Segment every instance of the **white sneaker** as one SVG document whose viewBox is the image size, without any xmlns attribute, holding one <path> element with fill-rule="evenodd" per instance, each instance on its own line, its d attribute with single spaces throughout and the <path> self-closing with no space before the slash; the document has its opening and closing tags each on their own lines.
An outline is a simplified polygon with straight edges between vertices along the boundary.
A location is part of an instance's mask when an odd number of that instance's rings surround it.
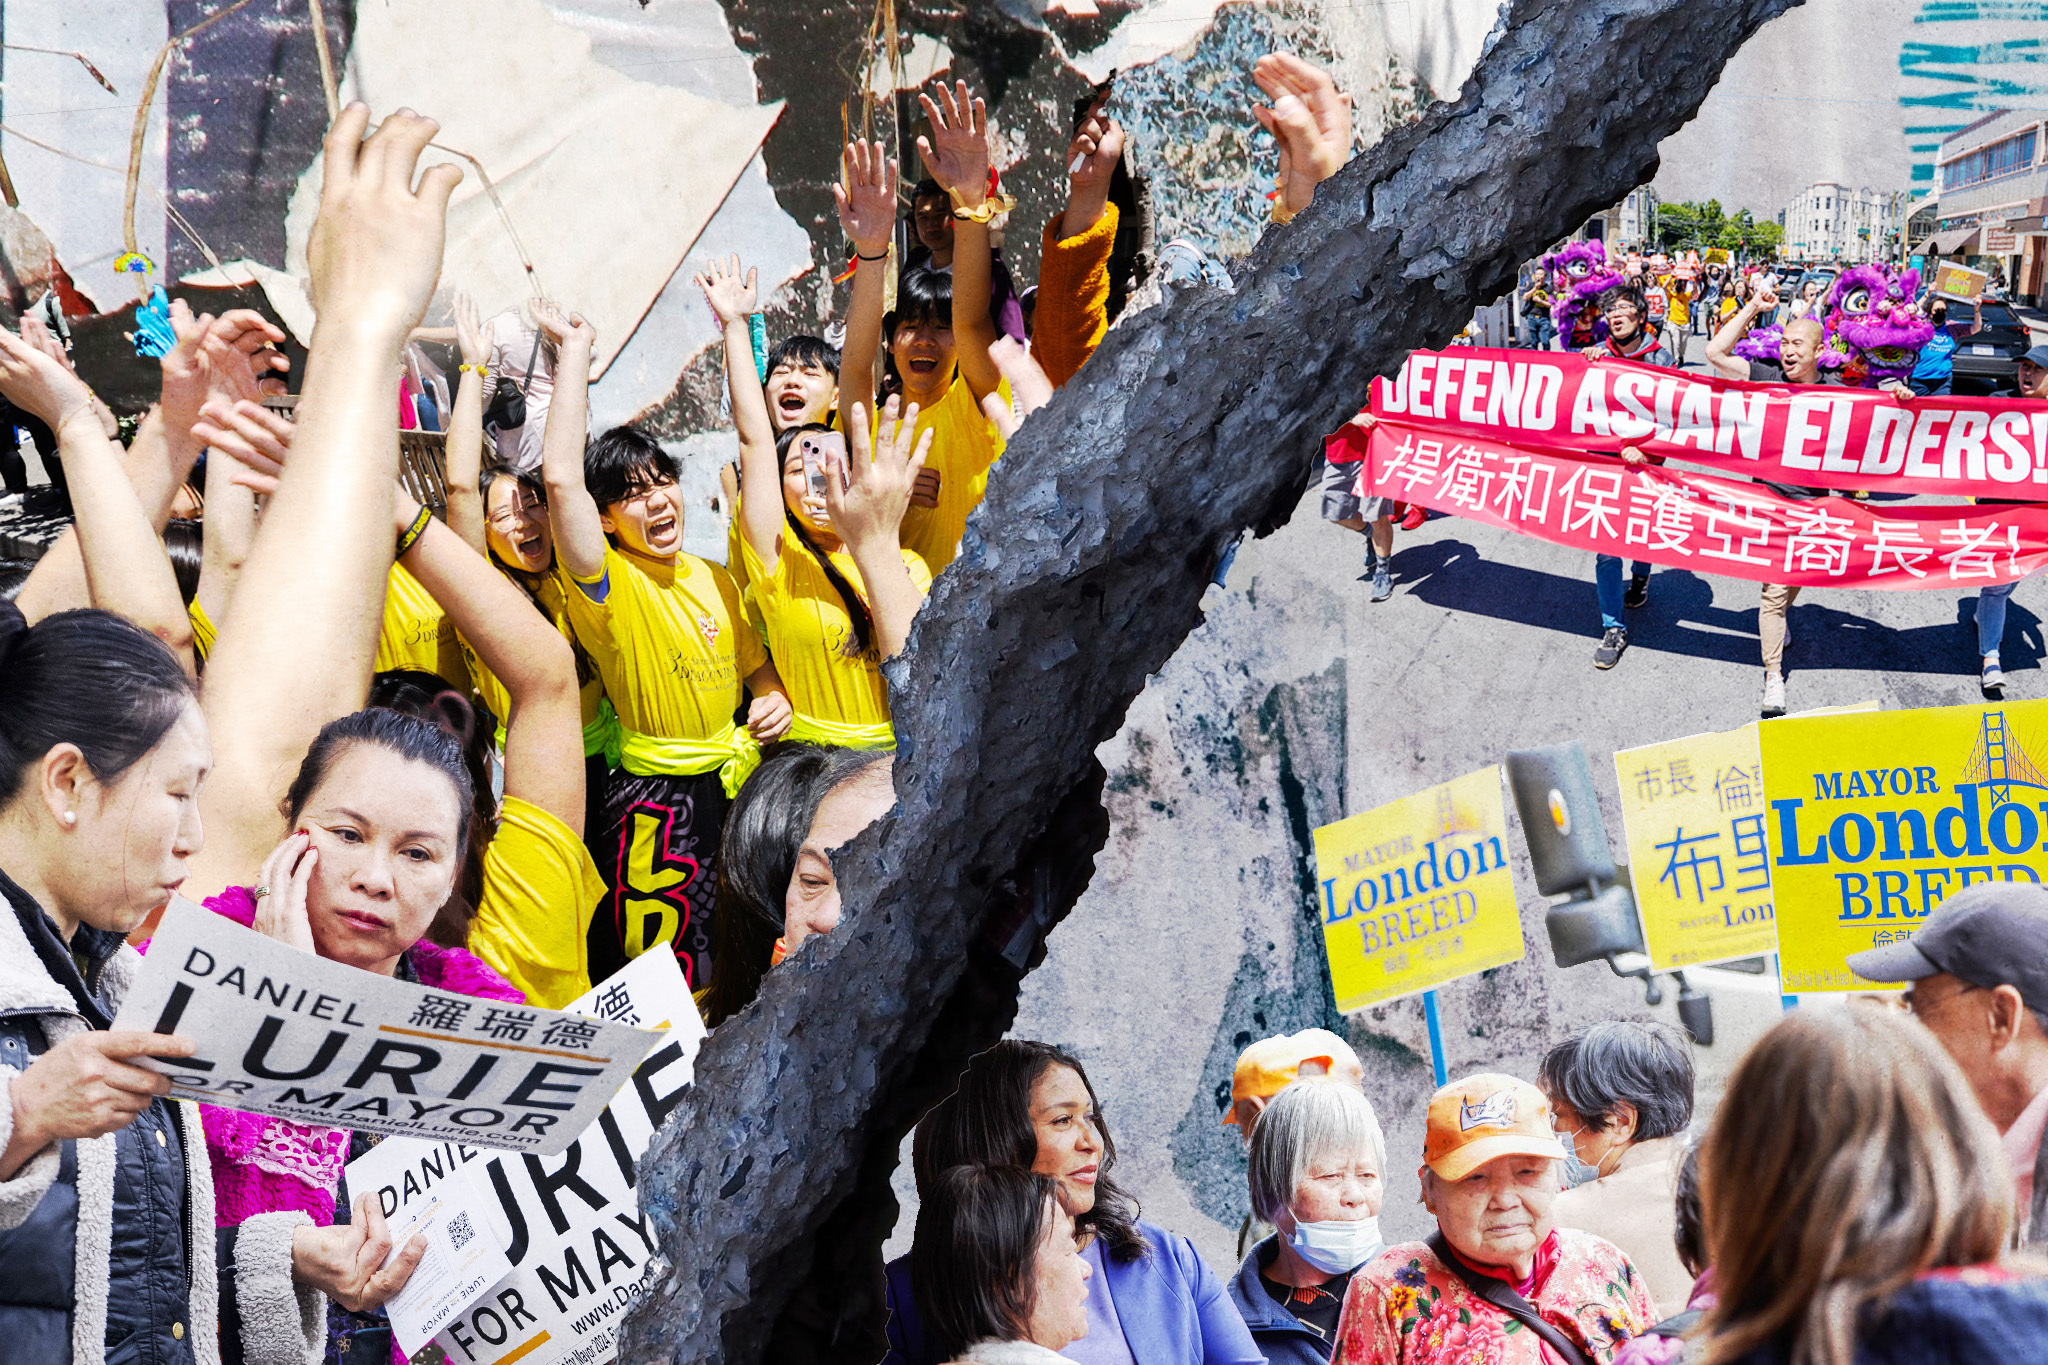
<svg viewBox="0 0 2048 1365">
<path fill-rule="evenodd" d="M 1785 683 L 1781 674 L 1766 674 L 1761 709 L 1763 715 L 1767 717 L 1781 716 L 1785 713 L 1787 704 Z"/>
<path fill-rule="evenodd" d="M 2005 679 L 1999 660 L 1996 656 L 1984 658 L 1981 675 L 1981 686 L 1984 691 L 2002 691 L 2005 685 Z"/>
</svg>

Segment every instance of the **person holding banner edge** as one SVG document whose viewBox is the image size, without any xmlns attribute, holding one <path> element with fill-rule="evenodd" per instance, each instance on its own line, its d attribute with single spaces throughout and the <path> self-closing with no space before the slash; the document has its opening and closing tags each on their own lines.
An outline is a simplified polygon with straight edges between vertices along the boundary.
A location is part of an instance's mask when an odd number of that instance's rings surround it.
<svg viewBox="0 0 2048 1365">
<path fill-rule="evenodd" d="M 1609 333 L 1604 343 L 1583 349 L 1587 358 L 1628 360 L 1664 368 L 1675 368 L 1675 361 L 1649 324 L 1650 308 L 1642 287 L 1631 284 L 1610 289 L 1601 301 Z M 1595 563 L 1596 592 L 1600 609 L 1603 635 L 1594 657 L 1596 669 L 1613 669 L 1628 646 L 1628 634 L 1620 613 L 1625 609 L 1639 609 L 1648 603 L 1651 565 L 1644 561 L 1633 561 L 1626 591 L 1621 583 L 1621 557 L 1599 553 Z M 1633 467 L 1650 458 L 1633 446 L 1624 447 L 1620 456 Z"/>
<path fill-rule="evenodd" d="M 2000 657 L 2008 602 L 2018 584 L 2016 580 L 2008 583 L 1988 585 L 1980 588 L 1974 614 L 1978 651 L 1980 655 L 1980 686 L 1988 696 L 2002 696 L 2005 680 Z M 2017 363 L 2018 396 L 2024 400 L 2048 401 L 2048 344 L 2031 348 Z"/>
</svg>

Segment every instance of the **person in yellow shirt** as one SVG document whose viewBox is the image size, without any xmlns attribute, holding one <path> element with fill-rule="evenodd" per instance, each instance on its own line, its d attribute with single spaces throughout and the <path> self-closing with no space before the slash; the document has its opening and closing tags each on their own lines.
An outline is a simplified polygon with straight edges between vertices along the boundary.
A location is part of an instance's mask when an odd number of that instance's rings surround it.
<svg viewBox="0 0 2048 1365">
<path fill-rule="evenodd" d="M 394 562 L 388 576 L 382 621 L 375 660 L 376 673 L 420 673 L 432 675 L 467 698 L 472 682 L 455 628 L 435 598 L 402 563 Z"/>
<path fill-rule="evenodd" d="M 617 760 L 607 788 L 597 846 L 609 896 L 589 935 L 592 972 L 600 980 L 656 943 L 671 942 L 693 987 L 709 979 L 718 840 L 731 798 L 759 760 L 759 744 L 782 737 L 791 724 L 790 698 L 742 607 L 734 581 L 722 569 L 680 551 L 684 516 L 673 459 L 644 433 L 622 426 L 586 442 L 587 384 L 594 332 L 587 322 L 541 303 L 536 320 L 557 348 L 556 386 L 547 421 L 542 463 L 555 555 L 572 582 L 564 595 L 574 636 L 592 658 L 618 720 Z M 745 725 L 734 724 L 745 701 Z"/>
<path fill-rule="evenodd" d="M 884 316 L 883 298 L 889 241 L 894 230 L 894 167 L 857 143 L 846 148 L 849 182 L 835 189 L 844 225 L 855 244 L 857 259 L 841 368 L 841 395 L 865 398 L 875 356 L 885 341 L 905 406 L 918 408 L 920 427 L 934 433 L 929 460 L 940 476 L 936 507 L 911 509 L 902 528 L 902 545 L 918 553 L 935 576 L 955 559 L 967 518 L 982 500 L 990 470 L 1002 451 L 1002 441 L 980 406 L 991 394 L 1007 405 L 1008 391 L 989 348 L 998 335 L 988 312 L 991 269 L 989 222 L 1007 204 L 988 195 L 990 157 L 985 108 L 961 83 L 954 93 L 939 85 L 936 98 L 920 96 L 933 132 L 917 142 L 928 173 L 953 200 L 954 251 L 951 275 L 920 268 L 906 273 L 898 284 L 896 309 Z M 885 218 L 856 206 L 853 167 L 857 153 L 869 163 L 870 178 L 887 180 L 889 212 Z"/>
</svg>

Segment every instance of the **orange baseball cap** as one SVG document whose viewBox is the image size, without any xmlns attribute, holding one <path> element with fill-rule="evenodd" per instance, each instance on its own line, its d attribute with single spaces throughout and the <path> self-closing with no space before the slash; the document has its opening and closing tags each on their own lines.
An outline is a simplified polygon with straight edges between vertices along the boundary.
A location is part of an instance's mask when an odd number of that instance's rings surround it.
<svg viewBox="0 0 2048 1365">
<path fill-rule="evenodd" d="M 1237 1060 L 1232 1077 L 1231 1105 L 1222 1121 L 1226 1126 L 1237 1122 L 1237 1105 L 1246 1098 L 1269 1099 L 1298 1079 L 1302 1065 L 1319 1061 L 1325 1075 L 1336 1072 L 1339 1058 L 1355 1062 L 1355 1053 L 1344 1040 L 1328 1030 L 1313 1027 L 1294 1034 L 1261 1039 L 1248 1046 Z"/>
<path fill-rule="evenodd" d="M 1424 1163 L 1441 1179 L 1460 1180 L 1487 1162 L 1503 1156 L 1524 1155 L 1564 1159 L 1567 1152 L 1554 1133 L 1550 1105 L 1539 1089 L 1513 1076 L 1489 1073 L 1472 1076 L 1439 1088 L 1428 1105 Z"/>
</svg>

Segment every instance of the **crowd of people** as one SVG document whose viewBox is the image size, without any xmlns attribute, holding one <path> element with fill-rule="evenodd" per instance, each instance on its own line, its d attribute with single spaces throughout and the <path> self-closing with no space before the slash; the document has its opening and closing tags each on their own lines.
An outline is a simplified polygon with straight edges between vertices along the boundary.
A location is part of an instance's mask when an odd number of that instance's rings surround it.
<svg viewBox="0 0 2048 1365">
<path fill-rule="evenodd" d="M 411 1277 L 425 1244 L 395 1249 L 380 1210 L 343 1179 L 373 1135 L 167 1100 L 168 1079 L 137 1061 L 194 1055 L 194 1040 L 111 1029 L 163 912 L 177 896 L 306 952 L 367 971 L 494 1001 L 562 1007 L 645 951 L 672 946 L 709 1025 L 744 1009 L 776 966 L 840 920 L 832 853 L 892 808 L 894 735 L 882 662 L 901 652 L 933 579 L 951 564 L 1008 437 L 1086 362 L 1130 292 L 1124 136 L 1101 91 L 1073 118 L 1066 204 L 1045 228 L 1039 284 L 1020 292 L 990 243 L 1005 211 L 984 104 L 961 83 L 924 95 L 923 179 L 903 202 L 897 166 L 880 143 L 847 142 L 836 197 L 852 260 L 841 345 L 807 334 L 765 342 L 755 273 L 737 259 L 707 263 L 697 280 L 719 322 L 738 450 L 724 563 L 685 553 L 677 458 L 640 427 L 588 430 L 594 329 L 572 309 L 546 299 L 488 319 L 442 274 L 446 205 L 460 172 L 419 166 L 434 122 L 350 105 L 331 126 L 308 260 L 317 323 L 302 373 L 290 374 L 281 328 L 249 308 L 211 316 L 171 302 L 158 397 L 129 437 L 35 312 L 0 337 L 0 416 L 30 435 L 75 519 L 0 604 L 0 1110 L 0 1313 L 11 1361 L 387 1361 L 397 1349 L 382 1305 Z M 1350 153 L 1349 107 L 1321 69 L 1282 53 L 1257 62 L 1258 119 L 1284 149 L 1274 217 L 1297 213 Z M 441 480 L 402 480 L 400 426 L 445 432 Z M 1114 1285 L 1146 1237 L 1107 1188 Z M 452 288 L 451 326 L 421 326 L 443 286 Z M 456 363 L 430 374 L 419 343 L 449 346 Z M 1130 1317 L 1147 1322 L 1174 1291 L 1148 1279 L 1155 1297 Z M 960 1187 L 969 1202 L 1016 1194 Z M 1184 1281 L 1200 1264 L 1181 1242 Z"/>
<path fill-rule="evenodd" d="M 889 1365 L 1055 1365 L 1061 1361 L 1173 1365 L 1899 1365 L 2035 1358 L 2048 1315 L 2048 1184 L 2040 1176 L 2048 1118 L 2048 891 L 2032 885 L 1983 884 L 1952 896 L 1912 940 L 1861 953 L 1852 964 L 1872 981 L 1909 983 L 1905 995 L 1788 1012 L 1734 1069 L 1710 1121 L 1695 1122 L 1695 1073 L 1688 1040 L 1668 1025 L 1608 1020 L 1553 1045 L 1529 1080 L 1495 1072 L 1465 1076 L 1435 1091 L 1418 1132 L 1383 1132 L 1353 1049 L 1321 1028 L 1255 1042 L 1237 1060 L 1226 1118 L 1246 1135 L 1250 1208 L 1235 1277 L 1219 1283 L 1180 1235 L 1146 1222 L 1114 1176 L 1115 1148 L 1081 1061 L 1041 1042 L 1007 1041 L 972 1061 L 956 1093 L 925 1116 L 913 1139 L 919 1206 L 912 1251 L 889 1267 Z M 1391 1161 L 1417 1161 L 1429 1235 L 1389 1246 L 1380 1231 Z"/>
<path fill-rule="evenodd" d="M 1525 341 L 1542 348 L 1576 346 L 1583 354 L 1673 369 L 1684 367 L 1688 338 L 1706 327 L 1705 366 L 1719 378 L 1747 382 L 1824 386 L 1848 384 L 1845 369 L 1823 364 L 1822 281 L 1808 278 L 1793 297 L 1781 296 L 1779 277 L 1762 267 L 1741 270 L 1711 262 L 1694 279 L 1667 258 L 1651 257 L 1616 270 L 1613 284 L 1571 315 L 1581 332 L 1573 341 L 1561 336 L 1553 317 L 1561 287 L 1544 271 L 1518 297 L 1528 322 Z M 1371 530 L 1365 561 L 1372 603 L 1392 597 L 1390 500 L 1359 497 L 1356 465 L 1324 463 L 1323 517 L 1350 530 Z M 1626 613 L 1648 606 L 1653 565 L 1634 560 L 1624 585 L 1620 556 L 1597 554 L 1594 571 L 1601 634 L 1592 662 L 1602 671 L 1617 666 L 1632 641 Z M 1952 391 L 1956 339 L 1948 329 L 1948 300 L 1930 293 L 1912 302 L 1924 312 L 1930 334 L 1898 377 L 1867 380 L 1903 403 Z M 1784 658 L 1791 636 L 1787 613 L 1800 594 L 1800 586 L 1764 584 L 1759 593 L 1758 630 L 1764 675 L 1759 710 L 1763 717 L 1783 716 L 1788 708 Z M 2006 682 L 2001 655 L 2012 582 L 1980 588 L 1972 615 L 1981 690 L 1988 700 L 2003 699 Z M 2048 402 L 2048 344 L 2034 346 L 2017 360 L 2013 396 L 2025 402 Z M 1771 489 L 1790 498 L 1809 499 L 1831 494 L 1831 489 L 1769 483 Z M 1610 452 L 1629 465 L 1662 461 L 1626 446 Z M 1353 421 L 1369 431 L 1375 419 L 1363 411 Z M 1426 515 L 1417 508 L 1407 526 L 1419 529 Z"/>
<path fill-rule="evenodd" d="M 349 105 L 330 128 L 308 259 L 318 322 L 302 373 L 287 376 L 281 329 L 249 309 L 209 317 L 173 304 L 159 396 L 129 440 L 45 327 L 0 333 L 0 396 L 45 433 L 76 520 L 0 608 L 0 1223 L 0 1318 L 9 1362 L 379 1362 L 398 1350 L 382 1308 L 422 1259 L 343 1178 L 374 1136 L 168 1100 L 169 1079 L 140 1061 L 195 1055 L 195 1040 L 110 1027 L 174 897 L 334 962 L 476 998 L 559 1008 L 645 951 L 672 946 L 710 1026 L 747 1007 L 771 971 L 841 920 L 831 854 L 892 808 L 894 735 L 882 662 L 901 652 L 1015 428 L 1086 363 L 1132 282 L 1118 278 L 1124 134 L 1099 96 L 1075 114 L 1065 207 L 1046 225 L 1038 284 L 1020 292 L 990 246 L 1001 194 L 984 106 L 962 84 L 930 92 L 908 217 L 886 148 L 847 142 L 835 197 L 853 259 L 842 346 L 803 334 L 761 343 L 756 275 L 738 260 L 707 263 L 697 280 L 718 320 L 738 452 L 726 562 L 686 554 L 676 458 L 638 427 L 588 432 L 594 328 L 570 308 L 538 300 L 510 327 L 455 299 L 453 393 L 435 396 L 405 360 L 439 281 L 453 167 L 418 168 L 435 123 Z M 1385 1249 L 1377 1231 L 1388 1165 L 1415 1135 L 1383 1133 L 1349 1047 L 1330 1034 L 1268 1040 L 1241 1061 L 1226 1119 L 1246 1138 L 1252 1212 L 1237 1276 L 1220 1281 L 1185 1237 L 1140 1218 L 1082 1063 L 1059 1048 L 1013 1040 L 979 1057 L 916 1131 L 916 1242 L 888 1272 L 890 1361 L 1260 1362 L 1603 1360 L 1687 1332 L 1716 1360 L 1861 1361 L 1873 1312 L 2020 1320 L 2041 1301 L 2036 1282 L 1996 1267 L 2013 1201 L 1991 1119 L 2039 1141 L 2047 990 L 2026 973 L 1924 993 L 1950 967 L 1914 978 L 1913 1012 L 1943 1014 L 1969 1084 L 1916 1024 L 1871 1009 L 1790 1019 L 1750 1058 L 1697 1154 L 1686 1145 L 1692 1070 L 1682 1040 L 1633 1025 L 1609 1025 L 1560 1046 L 1538 1081 L 1475 1075 L 1437 1094 L 1421 1141 L 1431 1240 Z M 1323 71 L 1284 53 L 1257 62 L 1258 120 L 1282 148 L 1273 216 L 1284 223 L 1350 155 L 1350 106 Z M 445 507 L 423 505 L 404 485 L 394 405 L 445 411 Z M 1608 347 L 1666 364 L 1644 295 L 1610 301 Z M 1352 508 L 1384 567 L 1396 508 Z M 1767 1207 L 1741 1164 L 1762 1150 L 1780 1163 Z"/>
</svg>

